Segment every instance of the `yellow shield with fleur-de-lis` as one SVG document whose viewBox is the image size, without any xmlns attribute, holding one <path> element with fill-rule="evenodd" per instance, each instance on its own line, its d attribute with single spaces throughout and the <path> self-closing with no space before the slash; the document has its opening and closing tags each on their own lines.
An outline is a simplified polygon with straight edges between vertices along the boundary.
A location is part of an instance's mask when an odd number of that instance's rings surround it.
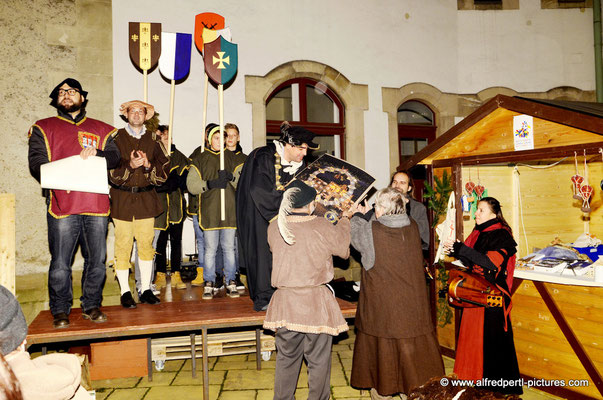
<svg viewBox="0 0 603 400">
<path fill-rule="evenodd" d="M 144 71 L 152 69 L 158 62 L 161 52 L 161 23 L 155 23 L 129 22 L 129 47 L 130 57 L 135 66 Z"/>
</svg>

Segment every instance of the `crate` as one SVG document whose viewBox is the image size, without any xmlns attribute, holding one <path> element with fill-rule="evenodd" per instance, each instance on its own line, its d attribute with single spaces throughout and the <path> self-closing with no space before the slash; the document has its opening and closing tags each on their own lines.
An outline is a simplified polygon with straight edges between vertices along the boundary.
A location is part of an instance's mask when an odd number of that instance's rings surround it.
<svg viewBox="0 0 603 400">
<path fill-rule="evenodd" d="M 208 357 L 255 353 L 256 351 L 256 335 L 255 331 L 244 331 L 240 332 L 235 332 L 207 334 Z M 175 337 L 152 339 L 152 360 L 155 364 L 156 369 L 161 370 L 165 361 L 170 360 L 191 359 L 191 336 L 180 336 Z M 275 340 L 273 336 L 262 333 L 260 336 L 260 349 L 264 360 L 269 359 L 271 354 L 275 349 Z M 202 335 L 195 335 L 195 358 L 202 358 Z"/>
<path fill-rule="evenodd" d="M 148 372 L 147 361 L 147 339 L 135 339 L 128 340 L 94 343 L 90 344 L 90 359 L 89 368 L 91 380 L 98 380 L 133 377 L 142 377 L 147 376 Z"/>
</svg>

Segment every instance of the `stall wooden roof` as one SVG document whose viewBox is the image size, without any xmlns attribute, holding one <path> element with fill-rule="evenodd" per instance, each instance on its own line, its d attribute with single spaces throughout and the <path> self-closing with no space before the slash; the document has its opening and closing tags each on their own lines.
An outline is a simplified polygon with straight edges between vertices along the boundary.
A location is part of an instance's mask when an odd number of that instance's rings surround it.
<svg viewBox="0 0 603 400">
<path fill-rule="evenodd" d="M 418 164 L 425 164 L 440 167 L 450 166 L 461 162 L 465 164 L 509 162 L 542 158 L 566 156 L 576 151 L 594 154 L 603 146 L 603 104 L 582 102 L 543 100 L 497 95 L 401 165 L 400 169 L 407 169 Z M 534 116 L 534 150 L 514 151 L 513 117 L 522 114 Z"/>
</svg>

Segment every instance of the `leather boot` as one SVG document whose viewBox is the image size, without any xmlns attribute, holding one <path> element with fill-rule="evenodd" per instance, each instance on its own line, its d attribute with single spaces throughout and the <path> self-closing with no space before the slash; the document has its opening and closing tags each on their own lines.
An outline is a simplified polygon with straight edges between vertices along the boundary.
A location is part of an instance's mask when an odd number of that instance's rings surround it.
<svg viewBox="0 0 603 400">
<path fill-rule="evenodd" d="M 203 272 L 203 268 L 201 267 L 197 267 L 197 276 L 191 283 L 192 286 L 204 286 Z"/>
<path fill-rule="evenodd" d="M 166 274 L 162 272 L 157 272 L 156 275 L 155 282 L 154 282 L 157 289 L 159 289 L 159 290 L 165 287 L 166 287 Z"/>
<path fill-rule="evenodd" d="M 186 289 L 187 286 L 185 282 L 182 281 L 179 270 L 171 274 L 171 285 L 172 287 L 176 287 L 178 289 Z"/>
</svg>

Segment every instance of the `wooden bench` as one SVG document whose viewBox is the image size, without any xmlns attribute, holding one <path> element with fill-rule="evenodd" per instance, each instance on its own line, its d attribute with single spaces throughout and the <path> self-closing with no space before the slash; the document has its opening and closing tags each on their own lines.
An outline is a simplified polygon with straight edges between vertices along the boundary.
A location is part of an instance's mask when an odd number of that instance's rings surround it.
<svg viewBox="0 0 603 400">
<path fill-rule="evenodd" d="M 190 344 L 193 376 L 195 376 L 196 365 L 195 350 L 195 332 L 202 331 L 203 400 L 209 399 L 208 348 L 207 330 L 212 329 L 242 327 L 256 327 L 256 359 L 258 369 L 261 369 L 261 328 L 266 313 L 253 311 L 253 304 L 248 296 L 237 298 L 215 298 L 210 301 L 196 300 L 188 301 L 166 302 L 156 305 L 139 304 L 137 309 L 125 309 L 120 306 L 110 306 L 101 308 L 107 315 L 108 321 L 104 323 L 94 323 L 81 317 L 82 309 L 73 308 L 70 317 L 70 327 L 56 330 L 52 325 L 53 318 L 49 310 L 42 311 L 29 326 L 27 338 L 28 346 L 41 345 L 43 354 L 49 344 L 64 343 L 78 341 L 96 341 L 109 339 L 143 337 L 147 338 L 147 357 L 149 380 L 152 379 L 151 337 L 170 333 L 189 333 L 191 340 Z M 338 299 L 340 307 L 345 318 L 354 318 L 356 313 L 356 304 Z"/>
</svg>

